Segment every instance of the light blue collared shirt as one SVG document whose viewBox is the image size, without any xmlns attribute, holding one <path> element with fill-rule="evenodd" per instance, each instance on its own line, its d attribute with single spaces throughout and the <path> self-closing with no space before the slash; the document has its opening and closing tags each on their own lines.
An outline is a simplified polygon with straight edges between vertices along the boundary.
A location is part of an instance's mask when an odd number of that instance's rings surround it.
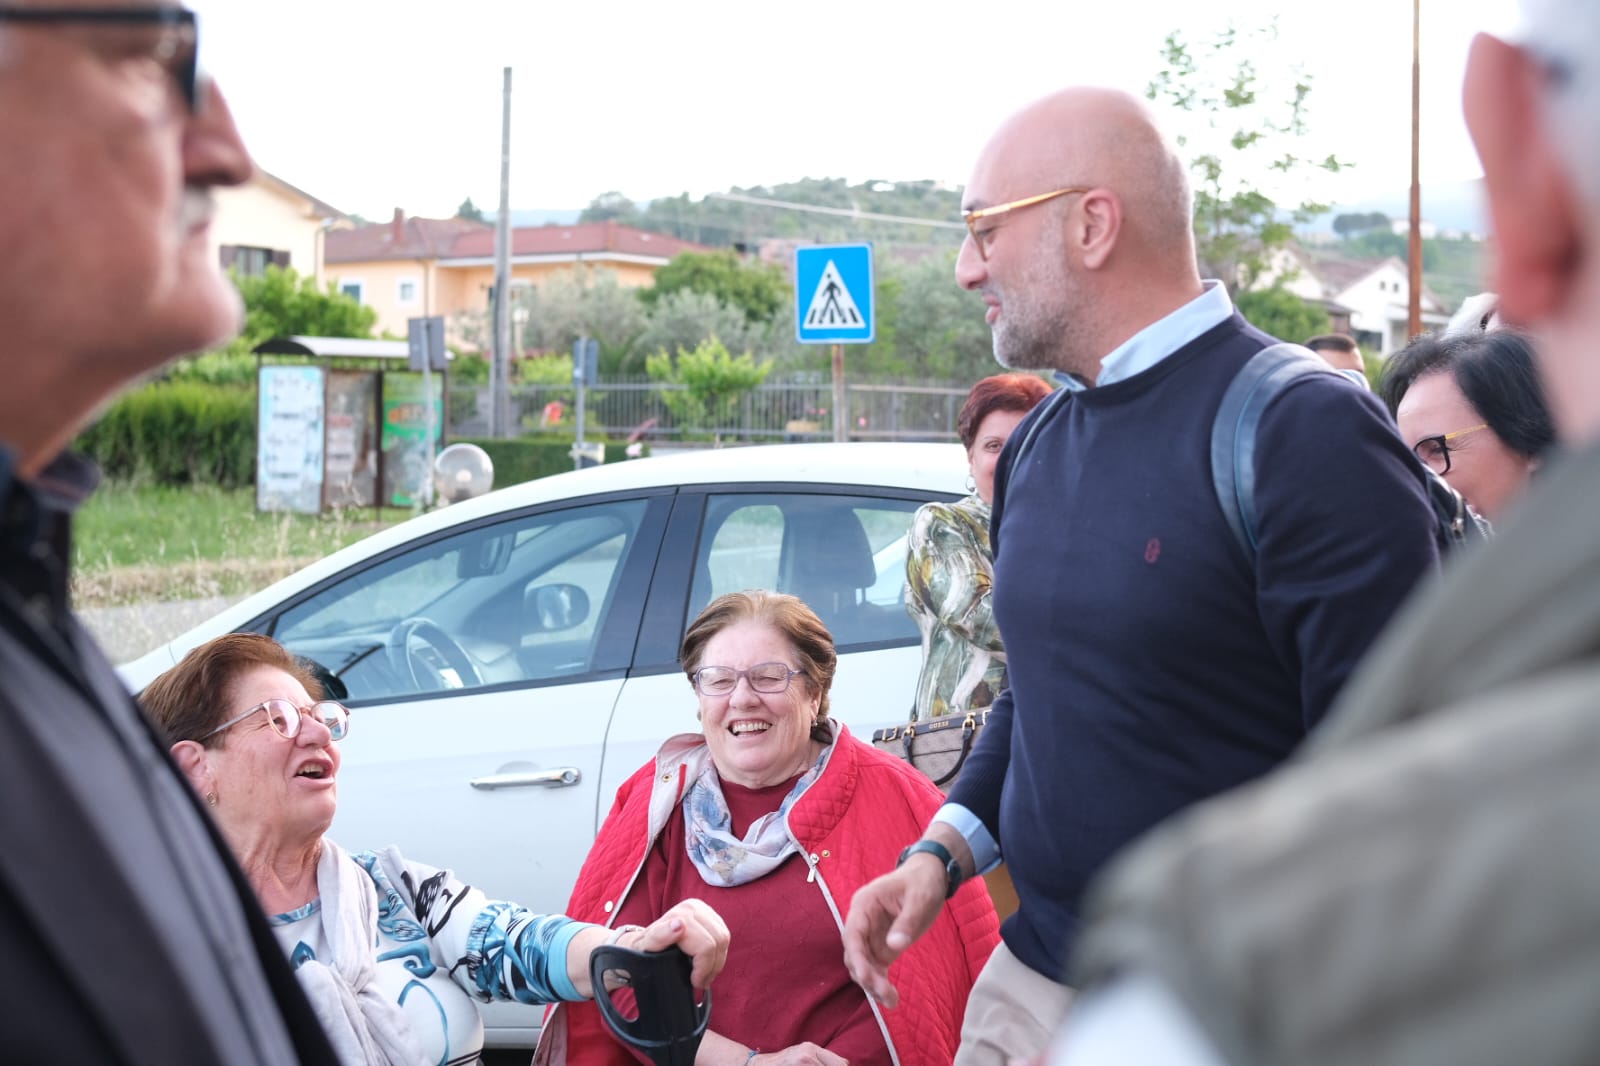
<svg viewBox="0 0 1600 1066">
<path fill-rule="evenodd" d="M 1100 373 L 1095 385 L 1102 386 L 1130 378 L 1155 366 L 1170 355 L 1231 317 L 1234 308 L 1226 289 L 1219 281 L 1207 280 L 1199 296 L 1141 330 L 1102 359 Z M 933 821 L 948 824 L 962 835 L 972 852 L 977 871 L 983 873 L 997 866 L 1002 858 L 998 844 L 973 812 L 961 805 L 947 803 L 935 814 Z M 1068 390 L 1081 391 L 1089 387 L 1079 379 L 1059 372 L 1056 379 Z"/>
<path fill-rule="evenodd" d="M 1171 354 L 1229 318 L 1235 310 L 1225 287 L 1217 280 L 1204 281 L 1202 294 L 1164 317 L 1141 330 L 1101 360 L 1101 371 L 1094 385 L 1104 386 L 1130 378 L 1155 366 Z M 1081 391 L 1090 387 L 1076 377 L 1058 371 L 1056 378 L 1065 387 L 1073 391 Z"/>
</svg>

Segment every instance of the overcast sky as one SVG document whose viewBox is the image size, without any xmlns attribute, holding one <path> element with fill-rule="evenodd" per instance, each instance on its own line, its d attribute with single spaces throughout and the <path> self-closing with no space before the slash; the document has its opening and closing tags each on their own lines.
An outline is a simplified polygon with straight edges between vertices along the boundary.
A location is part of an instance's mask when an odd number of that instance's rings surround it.
<svg viewBox="0 0 1600 1066">
<path fill-rule="evenodd" d="M 1278 15 L 1279 43 L 1257 59 L 1265 72 L 1298 57 L 1313 80 L 1307 154 L 1335 153 L 1355 166 L 1324 186 L 1295 191 L 1348 202 L 1408 187 L 1412 6 L 1404 0 L 1345 0 L 1332 4 L 1262 0 L 1123 0 L 1119 3 L 808 0 L 781 5 L 740 0 L 612 0 L 461 0 L 422 7 L 385 0 L 194 0 L 201 17 L 202 60 L 221 83 L 259 165 L 337 207 L 377 220 L 399 206 L 412 215 L 449 216 L 466 196 L 490 211 L 498 204 L 503 67 L 513 67 L 511 205 L 515 209 L 580 207 L 613 188 L 636 200 L 817 177 L 964 182 L 975 153 L 1000 119 L 1023 103 L 1063 85 L 1084 81 L 1141 90 L 1158 68 L 1161 40 L 1172 29 L 1200 43 L 1231 22 L 1245 30 Z M 1460 180 L 1481 174 L 1460 119 L 1459 90 L 1466 48 L 1475 30 L 1514 30 L 1515 0 L 1423 0 L 1423 182 Z"/>
</svg>

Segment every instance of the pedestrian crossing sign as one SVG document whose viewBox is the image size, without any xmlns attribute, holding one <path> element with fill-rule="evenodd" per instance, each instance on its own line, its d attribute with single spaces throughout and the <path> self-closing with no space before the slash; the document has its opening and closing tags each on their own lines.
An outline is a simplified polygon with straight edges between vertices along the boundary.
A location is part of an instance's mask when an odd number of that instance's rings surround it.
<svg viewBox="0 0 1600 1066">
<path fill-rule="evenodd" d="M 795 259 L 797 339 L 800 343 L 871 343 L 875 338 L 872 245 L 864 244 L 798 246 Z"/>
</svg>

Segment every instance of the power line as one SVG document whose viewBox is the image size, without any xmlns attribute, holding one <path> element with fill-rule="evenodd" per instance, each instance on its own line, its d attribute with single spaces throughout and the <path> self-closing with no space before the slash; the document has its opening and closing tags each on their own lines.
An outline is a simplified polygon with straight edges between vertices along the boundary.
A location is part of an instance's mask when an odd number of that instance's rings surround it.
<svg viewBox="0 0 1600 1066">
<path fill-rule="evenodd" d="M 966 223 L 960 222 L 865 212 L 855 209 L 832 208 L 729 193 L 712 192 L 706 194 L 706 199 L 715 199 L 761 206 L 773 207 L 787 210 L 839 216 L 862 220 L 879 221 L 944 229 L 966 230 Z"/>
</svg>

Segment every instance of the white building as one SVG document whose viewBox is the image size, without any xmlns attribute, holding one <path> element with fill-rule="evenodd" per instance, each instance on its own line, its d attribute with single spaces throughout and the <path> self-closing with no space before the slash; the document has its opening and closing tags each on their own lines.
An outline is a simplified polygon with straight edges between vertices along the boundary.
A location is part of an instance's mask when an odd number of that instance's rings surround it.
<svg viewBox="0 0 1600 1066">
<path fill-rule="evenodd" d="M 232 267 L 243 276 L 260 276 L 270 264 L 293 269 L 303 276 L 321 278 L 324 265 L 324 234 L 330 226 L 347 221 L 345 214 L 258 167 L 247 184 L 214 190 L 216 208 L 210 227 L 210 244 L 224 269 Z"/>
<path fill-rule="evenodd" d="M 1319 250 L 1292 247 L 1277 250 L 1255 286 L 1262 289 L 1277 282 L 1288 291 L 1327 308 L 1335 330 L 1351 334 L 1364 350 L 1386 355 L 1409 343 L 1409 279 L 1407 266 L 1394 256 L 1379 260 L 1353 260 Z M 1424 287 L 1421 300 L 1423 329 L 1438 329 L 1448 322 L 1448 312 L 1440 300 Z"/>
</svg>

